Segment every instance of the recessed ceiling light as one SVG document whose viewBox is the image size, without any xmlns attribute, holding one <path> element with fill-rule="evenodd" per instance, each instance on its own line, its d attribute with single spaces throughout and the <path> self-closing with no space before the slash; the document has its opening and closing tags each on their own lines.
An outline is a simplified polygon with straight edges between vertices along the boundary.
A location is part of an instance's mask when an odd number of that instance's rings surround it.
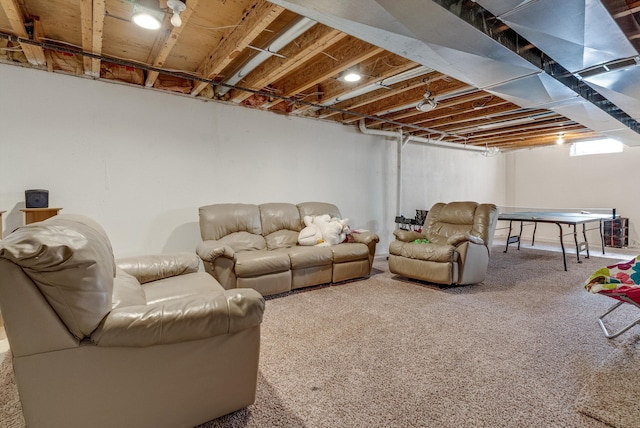
<svg viewBox="0 0 640 428">
<path fill-rule="evenodd" d="M 348 70 L 348 71 L 344 73 L 342 77 L 344 81 L 349 82 L 355 82 L 359 81 L 362 77 L 357 71 L 352 70 Z"/>
<path fill-rule="evenodd" d="M 160 28 L 163 17 L 163 12 L 158 10 L 159 11 L 152 10 L 136 4 L 134 6 L 132 20 L 135 24 L 143 28 L 152 30 L 156 30 Z"/>
</svg>

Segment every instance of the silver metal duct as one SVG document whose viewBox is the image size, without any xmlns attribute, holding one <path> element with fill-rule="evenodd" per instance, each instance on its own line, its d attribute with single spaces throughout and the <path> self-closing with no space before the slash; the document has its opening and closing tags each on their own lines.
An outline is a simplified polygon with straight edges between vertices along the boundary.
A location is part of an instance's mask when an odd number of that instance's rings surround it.
<svg viewBox="0 0 640 428">
<path fill-rule="evenodd" d="M 316 24 L 316 22 L 307 18 L 300 18 L 294 24 L 290 26 L 264 49 L 253 57 L 230 77 L 223 82 L 228 85 L 234 85 L 239 82 L 247 75 L 262 63 L 298 37 Z M 224 95 L 230 90 L 230 86 L 219 85 L 215 89 L 216 95 Z"/>
<path fill-rule="evenodd" d="M 586 126 L 631 146 L 640 145 L 639 125 L 636 119 L 640 106 L 637 95 L 640 91 L 635 64 L 618 70 L 610 77 L 617 77 L 618 81 L 608 80 L 597 73 L 583 78 L 579 72 L 601 64 L 629 58 L 636 54 L 623 34 L 599 0 L 477 0 L 478 5 L 462 0 L 353 0 L 346 2 L 339 0 L 270 0 L 274 3 L 378 46 L 496 95 L 523 107 L 550 109 Z M 500 34 L 496 31 L 496 17 L 510 28 Z M 487 9 L 481 16 L 468 12 L 470 8 Z M 537 47 L 532 50 L 519 48 L 527 40 Z M 534 57 L 542 52 L 547 61 Z M 598 25 L 605 29 L 607 36 L 603 37 Z"/>
</svg>

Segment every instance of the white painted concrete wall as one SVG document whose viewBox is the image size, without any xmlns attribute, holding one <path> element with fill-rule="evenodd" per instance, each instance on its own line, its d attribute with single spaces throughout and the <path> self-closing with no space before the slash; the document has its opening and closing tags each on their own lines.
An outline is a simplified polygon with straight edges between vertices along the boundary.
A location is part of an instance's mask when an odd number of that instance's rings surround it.
<svg viewBox="0 0 640 428">
<path fill-rule="evenodd" d="M 4 234 L 21 225 L 25 189 L 42 188 L 50 190 L 50 207 L 64 207 L 62 212 L 86 214 L 101 223 L 111 238 L 116 256 L 173 251 L 193 251 L 199 241 L 198 206 L 227 202 L 249 203 L 323 201 L 336 203 L 353 228 L 367 228 L 381 235 L 377 254 L 385 255 L 395 227 L 397 154 L 394 140 L 361 134 L 357 129 L 334 123 L 295 118 L 213 102 L 207 102 L 136 88 L 0 64 L 0 210 L 5 210 Z M 410 216 L 440 200 L 478 199 L 499 204 L 504 201 L 505 156 L 486 158 L 478 154 L 409 144 L 404 150 L 403 213 Z"/>
<path fill-rule="evenodd" d="M 520 151 L 506 155 L 507 180 L 506 195 L 507 205 L 521 207 L 560 208 L 590 208 L 611 207 L 617 209 L 617 214 L 630 219 L 630 247 L 640 247 L 640 201 L 636 187 L 640 180 L 640 147 L 625 147 L 622 153 L 569 157 L 570 144 L 540 149 Z M 541 225 L 536 232 L 536 239 L 558 240 L 559 228 L 554 225 Z M 593 231 L 587 235 L 592 248 L 596 250 L 594 254 L 599 254 L 599 232 Z M 573 246 L 573 236 L 568 236 L 567 241 Z M 573 231 L 565 226 L 564 233 Z"/>
<path fill-rule="evenodd" d="M 431 147 L 418 143 L 410 143 L 405 146 L 402 155 L 402 206 L 400 214 L 406 217 L 414 217 L 417 210 L 427 210 L 434 204 L 438 202 L 464 201 L 468 200 L 499 205 L 505 205 L 505 155 L 487 158 L 480 152 L 468 152 L 445 148 Z"/>
</svg>

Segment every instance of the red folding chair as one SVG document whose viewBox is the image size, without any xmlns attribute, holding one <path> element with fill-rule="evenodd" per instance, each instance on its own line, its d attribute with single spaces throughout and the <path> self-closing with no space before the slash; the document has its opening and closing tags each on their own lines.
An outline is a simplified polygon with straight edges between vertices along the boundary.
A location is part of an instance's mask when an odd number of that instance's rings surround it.
<svg viewBox="0 0 640 428">
<path fill-rule="evenodd" d="M 634 326 L 640 324 L 640 317 L 623 327 L 612 333 L 605 325 L 605 318 L 607 316 L 626 303 L 640 309 L 640 256 L 629 261 L 620 263 L 602 268 L 593 273 L 585 284 L 585 288 L 590 292 L 596 294 L 601 294 L 619 300 L 614 305 L 598 318 L 598 322 L 607 338 L 614 338 L 630 329 Z"/>
</svg>

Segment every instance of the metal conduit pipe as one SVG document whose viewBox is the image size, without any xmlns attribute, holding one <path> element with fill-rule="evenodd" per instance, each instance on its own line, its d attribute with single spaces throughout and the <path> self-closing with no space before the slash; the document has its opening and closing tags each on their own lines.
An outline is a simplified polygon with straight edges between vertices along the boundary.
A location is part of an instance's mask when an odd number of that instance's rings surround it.
<svg viewBox="0 0 640 428">
<path fill-rule="evenodd" d="M 486 152 L 487 150 L 485 147 L 481 147 L 468 145 L 464 145 L 457 143 L 444 142 L 440 141 L 445 137 L 442 135 L 436 140 L 420 137 L 413 136 L 409 135 L 406 142 L 403 145 L 411 141 L 436 147 L 442 147 L 452 149 L 469 151 L 480 152 Z M 389 137 L 402 138 L 402 134 L 401 132 L 370 129 L 366 127 L 364 119 L 359 120 L 359 129 L 363 134 L 383 136 Z"/>
<path fill-rule="evenodd" d="M 229 85 L 234 85 L 265 61 L 280 50 L 312 27 L 318 23 L 308 18 L 303 17 L 298 20 L 273 41 L 263 50 L 252 58 L 230 77 L 224 81 L 227 85 L 217 86 L 215 90 L 216 95 L 224 95 L 232 88 Z"/>
</svg>

